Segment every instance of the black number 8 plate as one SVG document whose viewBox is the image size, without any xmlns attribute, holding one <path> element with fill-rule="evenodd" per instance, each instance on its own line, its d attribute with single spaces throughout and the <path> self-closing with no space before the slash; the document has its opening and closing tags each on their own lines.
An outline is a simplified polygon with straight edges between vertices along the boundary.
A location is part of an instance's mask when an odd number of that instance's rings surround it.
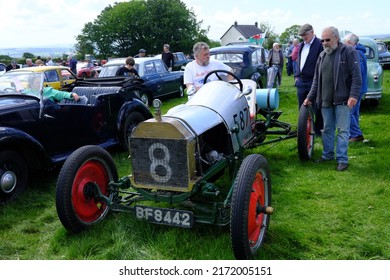
<svg viewBox="0 0 390 280">
<path fill-rule="evenodd" d="M 145 219 L 152 223 L 161 224 L 179 227 L 188 228 L 192 228 L 194 222 L 193 213 L 189 211 L 172 209 L 162 208 L 156 208 L 154 207 L 137 205 L 135 208 L 135 214 L 138 219 Z"/>
</svg>

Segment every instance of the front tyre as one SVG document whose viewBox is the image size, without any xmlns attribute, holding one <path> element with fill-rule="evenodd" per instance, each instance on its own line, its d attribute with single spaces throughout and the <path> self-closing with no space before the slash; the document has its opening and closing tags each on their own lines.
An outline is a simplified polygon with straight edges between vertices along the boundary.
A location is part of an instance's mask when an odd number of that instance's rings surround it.
<svg viewBox="0 0 390 280">
<path fill-rule="evenodd" d="M 14 200 L 27 188 L 28 178 L 28 171 L 27 166 L 24 159 L 17 152 L 9 150 L 5 150 L 0 152 L 0 206 L 10 202 Z"/>
<path fill-rule="evenodd" d="M 114 163 L 109 153 L 101 147 L 89 145 L 80 148 L 73 152 L 68 158 L 61 169 L 57 182 L 56 193 L 56 207 L 59 218 L 65 228 L 74 233 L 78 233 L 90 227 L 99 222 L 105 217 L 109 210 L 107 203 L 99 198 L 99 193 L 98 188 L 102 194 L 112 200 L 112 195 L 108 190 L 108 184 L 112 181 L 117 181 L 118 177 L 117 171 Z"/>
<path fill-rule="evenodd" d="M 253 154 L 246 157 L 240 167 L 234 183 L 231 205 L 231 222 L 230 227 L 231 241 L 234 255 L 236 259 L 252 259 L 263 243 L 268 229 L 271 213 L 267 213 L 266 209 L 270 208 L 271 200 L 271 180 L 267 160 L 262 156 L 257 154 Z"/>
<path fill-rule="evenodd" d="M 299 158 L 302 160 L 309 160 L 312 158 L 314 147 L 315 132 L 314 131 L 314 112 L 312 106 L 308 106 L 302 105 L 299 111 L 298 127 L 297 136 L 297 142 Z"/>
</svg>

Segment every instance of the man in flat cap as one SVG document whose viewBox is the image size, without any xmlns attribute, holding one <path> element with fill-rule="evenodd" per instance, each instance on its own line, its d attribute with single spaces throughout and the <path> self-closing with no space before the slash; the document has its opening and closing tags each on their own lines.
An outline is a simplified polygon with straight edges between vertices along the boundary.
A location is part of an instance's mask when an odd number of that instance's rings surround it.
<svg viewBox="0 0 390 280">
<path fill-rule="evenodd" d="M 142 48 L 140 49 L 138 54 L 134 56 L 134 58 L 143 57 L 145 57 L 146 53 L 146 50 Z"/>
<path fill-rule="evenodd" d="M 298 34 L 304 41 L 300 43 L 297 63 L 297 67 L 295 75 L 295 86 L 297 87 L 298 105 L 298 109 L 300 108 L 311 88 L 314 76 L 315 68 L 317 60 L 320 54 L 323 50 L 322 44 L 319 38 L 318 39 L 314 33 L 313 26 L 307 23 L 300 27 Z M 323 127 L 323 122 L 321 112 L 315 108 L 313 109 L 316 111 L 315 132 L 317 136 L 321 136 L 321 130 Z"/>
</svg>

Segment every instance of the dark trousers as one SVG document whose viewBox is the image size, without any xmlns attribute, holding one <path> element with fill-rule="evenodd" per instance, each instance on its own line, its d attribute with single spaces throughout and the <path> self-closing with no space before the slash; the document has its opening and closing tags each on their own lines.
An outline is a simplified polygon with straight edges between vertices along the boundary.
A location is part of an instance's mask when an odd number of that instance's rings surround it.
<svg viewBox="0 0 390 280">
<path fill-rule="evenodd" d="M 295 86 L 297 87 L 298 105 L 298 110 L 303 103 L 307 96 L 310 91 L 312 83 L 312 80 L 304 80 L 300 78 L 299 77 L 296 81 Z M 321 110 L 317 110 L 316 102 L 314 101 L 312 105 L 315 112 L 315 128 L 314 128 L 316 135 L 321 135 L 321 131 L 323 128 L 323 120 L 321 112 Z"/>
<path fill-rule="evenodd" d="M 293 62 L 291 57 L 289 57 L 287 61 L 287 75 L 290 76 L 295 73 L 292 72 L 294 72 L 293 69 Z"/>
</svg>

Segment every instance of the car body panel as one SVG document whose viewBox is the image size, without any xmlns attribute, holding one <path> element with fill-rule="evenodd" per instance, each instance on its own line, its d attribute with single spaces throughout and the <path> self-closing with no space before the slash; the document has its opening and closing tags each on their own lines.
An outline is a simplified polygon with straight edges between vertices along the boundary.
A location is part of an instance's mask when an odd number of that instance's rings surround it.
<svg viewBox="0 0 390 280">
<path fill-rule="evenodd" d="M 368 37 L 359 37 L 359 43 L 366 47 L 367 69 L 367 83 L 368 89 L 364 97 L 366 99 L 378 100 L 382 97 L 383 85 L 383 75 L 384 75 L 382 66 L 379 63 L 379 56 L 377 44 L 372 38 Z"/>
<path fill-rule="evenodd" d="M 228 45 L 210 49 L 211 59 L 217 60 L 224 63 L 233 69 L 234 74 L 238 76 L 241 79 L 250 79 L 254 80 L 257 84 L 259 88 L 265 88 L 267 84 L 267 73 L 266 52 L 264 48 L 260 46 L 254 45 Z"/>
</svg>

